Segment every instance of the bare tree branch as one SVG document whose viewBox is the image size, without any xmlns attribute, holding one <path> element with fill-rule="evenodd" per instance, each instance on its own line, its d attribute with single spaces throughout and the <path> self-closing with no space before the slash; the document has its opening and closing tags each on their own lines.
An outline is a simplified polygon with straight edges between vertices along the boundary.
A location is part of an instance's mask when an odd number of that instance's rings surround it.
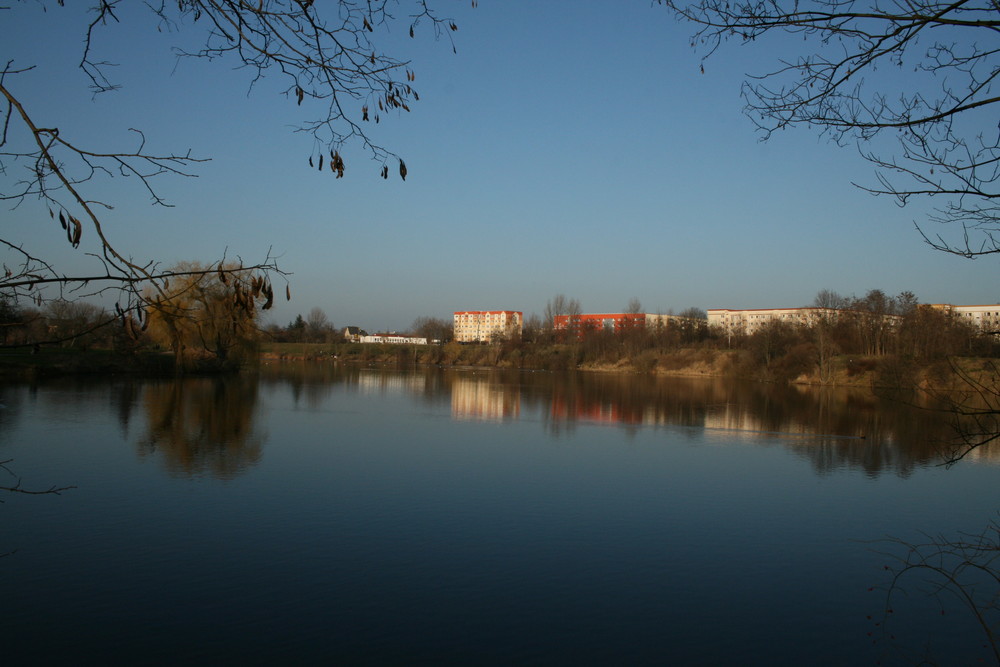
<svg viewBox="0 0 1000 667">
<path fill-rule="evenodd" d="M 6 465 L 11 463 L 12 459 L 0 461 L 0 468 L 6 472 L 17 481 L 11 486 L 0 485 L 0 491 L 5 491 L 13 493 L 18 493 L 30 495 L 44 495 L 49 494 L 60 495 L 61 492 L 77 488 L 74 486 L 58 487 L 54 486 L 44 490 L 37 490 L 27 489 L 22 486 L 22 480 Z M 4 502 L 0 499 L 0 503 Z"/>
<path fill-rule="evenodd" d="M 416 76 L 409 62 L 389 55 L 379 46 L 393 25 L 407 27 L 412 38 L 427 25 L 434 38 L 451 37 L 458 27 L 453 20 L 439 16 L 425 0 L 340 0 L 318 3 L 308 0 L 155 0 L 144 5 L 157 18 L 161 29 L 199 33 L 200 48 L 176 51 L 180 57 L 227 61 L 250 72 L 251 87 L 267 75 L 276 75 L 285 95 L 313 117 L 300 123 L 299 129 L 315 137 L 309 164 L 322 170 L 326 165 L 337 179 L 345 174 L 346 163 L 341 153 L 346 143 L 356 140 L 377 161 L 382 178 L 388 178 L 390 161 L 397 161 L 401 178 L 407 176 L 404 161 L 369 137 L 372 125 L 410 108 L 420 97 L 412 85 Z M 125 324 L 135 319 L 141 322 L 156 296 L 167 299 L 169 279 L 180 274 L 160 269 L 157 259 L 140 260 L 114 244 L 100 215 L 113 208 L 112 202 L 91 200 L 83 190 L 101 180 L 117 176 L 135 178 L 155 206 L 170 206 L 154 185 L 159 176 L 195 177 L 193 168 L 206 159 L 184 154 L 149 151 L 144 131 L 130 127 L 137 144 L 129 150 L 112 150 L 88 147 L 38 119 L 45 117 L 18 93 L 17 77 L 32 76 L 33 65 L 17 66 L 9 60 L 0 73 L 0 178 L 11 179 L 0 183 L 0 200 L 16 208 L 31 200 L 43 204 L 52 220 L 58 220 L 68 243 L 77 249 L 86 236 L 94 237 L 97 249 L 85 255 L 97 261 L 100 271 L 68 275 L 43 253 L 4 233 L 0 239 L 0 259 L 4 259 L 0 295 L 41 305 L 45 300 L 118 293 L 116 311 Z M 104 31 L 128 25 L 123 0 L 91 0 L 78 65 L 95 95 L 119 89 L 112 76 L 113 63 L 99 59 L 97 45 Z M 270 276 L 282 273 L 269 251 L 264 261 L 230 270 L 225 258 L 205 266 L 205 276 L 217 271 L 234 279 L 233 288 L 243 294 L 273 293 Z M 44 11 L 66 11 L 63 0 L 36 0 Z"/>
<path fill-rule="evenodd" d="M 800 125 L 816 130 L 839 145 L 857 143 L 864 158 L 875 165 L 878 184 L 859 186 L 873 194 L 893 196 L 901 206 L 917 195 L 946 201 L 929 220 L 961 230 L 960 241 L 947 240 L 941 235 L 920 232 L 933 248 L 971 258 L 1000 252 L 996 199 L 1000 198 L 1000 132 L 993 109 L 1000 100 L 996 86 L 1000 75 L 1000 48 L 995 47 L 1000 31 L 1000 10 L 992 0 L 910 0 L 902 3 L 891 0 L 811 0 L 790 5 L 773 0 L 695 0 L 656 0 L 698 27 L 690 43 L 710 56 L 731 40 L 747 43 L 782 34 L 804 39 L 802 52 L 783 59 L 768 72 L 749 76 L 742 89 L 746 112 L 766 140 L 776 131 Z"/>
<path fill-rule="evenodd" d="M 882 612 L 875 624 L 879 628 L 880 634 L 906 660 L 915 664 L 934 664 L 933 656 L 915 654 L 912 647 L 901 646 L 895 639 L 895 633 L 909 599 L 924 596 L 934 601 L 940 615 L 945 616 L 953 612 L 964 614 L 980 632 L 985 653 L 1000 664 L 1000 575 L 1000 524 L 994 519 L 978 534 L 960 533 L 955 537 L 925 535 L 923 541 L 910 541 L 898 538 L 890 538 L 880 541 L 878 552 L 889 559 L 890 563 L 884 567 L 891 576 L 885 587 L 885 598 Z"/>
</svg>

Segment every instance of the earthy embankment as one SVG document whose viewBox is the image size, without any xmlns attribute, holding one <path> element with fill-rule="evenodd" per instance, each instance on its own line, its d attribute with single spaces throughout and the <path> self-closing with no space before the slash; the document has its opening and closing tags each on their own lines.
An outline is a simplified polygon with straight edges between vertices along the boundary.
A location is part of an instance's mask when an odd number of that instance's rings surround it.
<svg viewBox="0 0 1000 667">
<path fill-rule="evenodd" d="M 601 372 L 644 373 L 667 376 L 700 377 L 726 377 L 761 381 L 846 387 L 867 387 L 934 386 L 940 389 L 963 386 L 960 374 L 975 378 L 989 386 L 997 385 L 995 359 L 961 358 L 920 363 L 893 357 L 864 357 L 844 355 L 829 358 L 821 365 L 815 360 L 802 360 L 792 365 L 784 359 L 767 365 L 745 351 L 691 348 L 662 351 L 645 350 L 634 357 L 586 361 L 577 347 L 561 345 L 507 347 L 448 344 L 441 346 L 426 346 L 339 344 L 275 344 L 263 345 L 261 358 L 264 363 L 284 361 L 324 361 L 468 367 L 518 368 L 538 370 L 577 370 Z"/>
</svg>

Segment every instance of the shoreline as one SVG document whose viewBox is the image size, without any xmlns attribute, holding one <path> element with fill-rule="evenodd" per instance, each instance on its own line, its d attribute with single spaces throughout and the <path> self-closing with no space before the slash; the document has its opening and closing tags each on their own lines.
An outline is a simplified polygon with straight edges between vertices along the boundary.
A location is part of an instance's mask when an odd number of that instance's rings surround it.
<svg viewBox="0 0 1000 667">
<path fill-rule="evenodd" d="M 844 355 L 828 358 L 822 368 L 815 362 L 808 371 L 784 376 L 775 369 L 753 364 L 746 351 L 690 348 L 641 352 L 638 356 L 602 362 L 579 362 L 572 346 L 523 346 L 506 349 L 496 346 L 461 346 L 453 344 L 429 346 L 338 344 L 302 344 L 272 343 L 263 345 L 258 355 L 241 370 L 251 370 L 258 364 L 285 363 L 328 363 L 373 364 L 400 367 L 438 367 L 464 369 L 606 373 L 685 378 L 723 379 L 817 387 L 857 388 L 935 388 L 941 391 L 968 387 L 968 378 L 991 388 L 1000 387 L 1000 375 L 995 359 L 975 357 L 956 357 L 921 363 L 889 356 L 871 357 Z M 161 353 L 125 354 L 109 350 L 47 349 L 34 354 L 28 351 L 0 351 L 0 379 L 21 380 L 67 376 L 115 376 L 158 377 L 190 376 L 237 372 L 239 368 L 197 367 L 178 373 L 173 364 L 173 355 Z"/>
</svg>

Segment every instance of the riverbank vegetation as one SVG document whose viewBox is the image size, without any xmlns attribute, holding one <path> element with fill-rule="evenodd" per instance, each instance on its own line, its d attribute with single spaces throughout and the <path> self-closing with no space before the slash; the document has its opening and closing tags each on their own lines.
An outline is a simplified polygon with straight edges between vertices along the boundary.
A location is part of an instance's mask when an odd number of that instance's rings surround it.
<svg viewBox="0 0 1000 667">
<path fill-rule="evenodd" d="M 375 345 L 331 341 L 308 343 L 308 338 L 273 335 L 260 347 L 265 359 L 320 359 L 374 363 L 431 364 L 548 370 L 598 370 L 697 376 L 728 376 L 770 382 L 790 382 L 843 386 L 907 386 L 930 381 L 939 386 L 958 368 L 979 375 L 1000 355 L 998 333 L 976 327 L 942 309 L 919 305 L 909 292 L 893 297 L 874 289 L 862 298 L 846 299 L 824 289 L 817 297 L 817 305 L 830 309 L 806 326 L 775 319 L 755 328 L 754 333 L 738 333 L 710 327 L 704 314 L 694 310 L 665 326 L 583 330 L 577 335 L 529 317 L 521 335 L 489 344 Z"/>
<path fill-rule="evenodd" d="M 569 331 L 556 329 L 549 318 L 528 317 L 521 335 L 486 344 L 461 344 L 452 340 L 446 321 L 419 317 L 411 332 L 445 342 L 427 345 L 386 345 L 349 342 L 318 307 L 284 326 L 258 324 L 259 300 L 268 295 L 236 292 L 231 283 L 203 277 L 175 285 L 176 299 L 136 319 L 124 318 L 84 302 L 55 301 L 37 310 L 3 299 L 0 322 L 0 368 L 32 367 L 42 371 L 163 370 L 173 363 L 182 372 L 236 369 L 264 360 L 335 360 L 343 362 L 445 365 L 548 370 L 591 370 L 697 376 L 722 376 L 764 381 L 846 386 L 911 386 L 931 382 L 940 387 L 958 368 L 979 378 L 1000 355 L 1000 334 L 971 325 L 945 310 L 922 305 L 908 292 L 892 298 L 875 289 L 862 298 L 844 299 L 824 289 L 815 302 L 830 311 L 806 325 L 771 319 L 748 334 L 709 327 L 703 312 L 692 309 L 664 326 Z"/>
</svg>

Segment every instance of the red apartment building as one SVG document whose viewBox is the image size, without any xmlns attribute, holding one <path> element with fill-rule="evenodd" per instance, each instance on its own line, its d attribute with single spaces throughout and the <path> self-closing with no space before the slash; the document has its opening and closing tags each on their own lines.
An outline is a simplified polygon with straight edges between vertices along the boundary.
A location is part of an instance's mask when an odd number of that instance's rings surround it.
<svg viewBox="0 0 1000 667">
<path fill-rule="evenodd" d="M 644 328 L 647 320 L 647 315 L 642 313 L 608 313 L 602 314 L 556 315 L 553 324 L 555 331 L 566 331 L 575 333 L 577 337 L 581 338 L 588 332 L 605 330 L 617 333 Z"/>
</svg>

